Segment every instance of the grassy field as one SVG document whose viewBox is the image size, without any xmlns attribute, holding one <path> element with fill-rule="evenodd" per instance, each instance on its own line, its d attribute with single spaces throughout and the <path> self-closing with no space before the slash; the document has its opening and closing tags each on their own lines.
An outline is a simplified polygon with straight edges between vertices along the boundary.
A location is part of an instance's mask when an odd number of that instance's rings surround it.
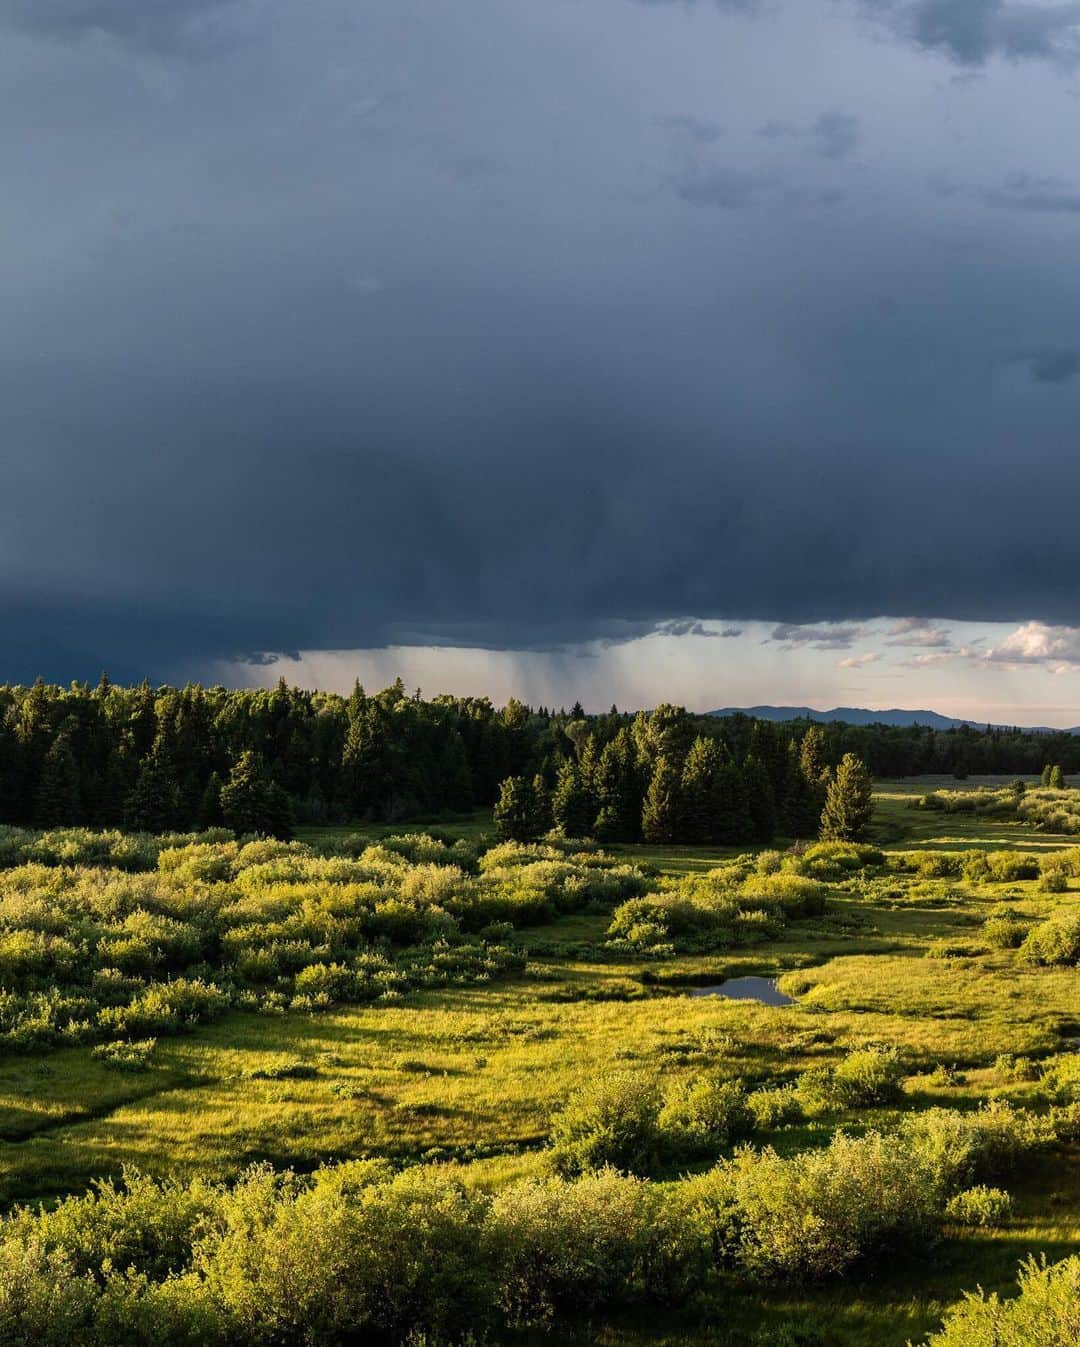
<svg viewBox="0 0 1080 1347">
<path fill-rule="evenodd" d="M 1080 972 L 1024 965 L 1013 950 L 990 950 L 979 937 L 982 921 L 1002 901 L 1028 920 L 1080 902 L 1080 880 L 1065 893 L 1044 893 L 1034 882 L 970 885 L 913 879 L 840 894 L 828 916 L 773 943 L 718 955 L 681 955 L 655 963 L 614 955 L 603 945 L 609 914 L 588 911 L 512 937 L 531 955 L 525 975 L 490 986 L 409 993 L 399 1004 L 336 1009 L 319 1014 L 233 1015 L 184 1036 L 161 1040 L 151 1071 L 133 1076 L 109 1071 L 85 1047 L 0 1060 L 0 1200 L 55 1198 L 130 1165 L 151 1173 L 231 1179 L 255 1159 L 306 1170 L 328 1161 L 360 1156 L 456 1161 L 473 1183 L 489 1188 L 545 1170 L 544 1146 L 552 1114 L 573 1091 L 608 1066 L 672 1080 L 713 1067 L 751 1082 L 782 1081 L 869 1041 L 893 1044 L 906 1056 L 905 1109 L 939 1103 L 964 1107 L 997 1095 L 1027 1102 L 1033 1087 L 1008 1078 L 993 1064 L 999 1055 L 1058 1053 L 1080 1034 Z M 931 1254 L 863 1268 L 838 1286 L 793 1292 L 790 1287 L 687 1310 L 685 1322 L 616 1319 L 558 1339 L 627 1346 L 748 1343 L 757 1332 L 811 1315 L 835 1347 L 898 1347 L 936 1327 L 944 1306 L 967 1287 L 1008 1288 L 1020 1259 L 1032 1251 L 1057 1256 L 1080 1248 L 1080 1152 L 1031 1162 L 1012 1184 L 1015 1210 L 999 1230 L 953 1231 Z M 875 835 L 888 850 L 1049 849 L 1077 843 L 1017 825 L 916 811 L 912 799 L 951 780 L 923 780 L 878 784 Z M 799 1000 L 784 1008 L 687 995 L 687 987 L 750 972 L 779 976 Z M 894 1120 L 897 1111 L 863 1110 L 857 1116 L 790 1127 L 772 1140 L 782 1151 L 822 1144 L 843 1121 L 857 1129 Z M 730 851 L 628 847 L 618 850 L 675 875 L 707 870 Z M 490 830 L 490 818 L 478 815 L 439 826 L 473 838 Z M 307 1079 L 264 1079 L 255 1073 L 297 1061 L 311 1070 Z M 310 829 L 303 838 L 317 842 L 335 831 Z"/>
</svg>

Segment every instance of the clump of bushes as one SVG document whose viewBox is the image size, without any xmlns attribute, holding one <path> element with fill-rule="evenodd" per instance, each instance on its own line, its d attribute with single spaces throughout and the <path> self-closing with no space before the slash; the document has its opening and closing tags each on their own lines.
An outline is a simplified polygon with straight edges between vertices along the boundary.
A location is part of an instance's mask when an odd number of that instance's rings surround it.
<svg viewBox="0 0 1080 1347">
<path fill-rule="evenodd" d="M 1012 914 L 1002 914 L 987 918 L 982 927 L 982 934 L 987 944 L 993 949 L 1018 949 L 1023 942 L 1028 930 L 1028 923 Z"/>
<path fill-rule="evenodd" d="M 954 1194 L 946 1204 L 945 1215 L 948 1221 L 963 1226 L 984 1228 L 1000 1226 L 1012 1212 L 1012 1200 L 1008 1191 L 983 1185 L 977 1185 Z"/>
<path fill-rule="evenodd" d="M 567 1177 L 610 1166 L 624 1172 L 648 1173 L 656 1165 L 660 1155 L 659 1118 L 660 1096 L 655 1084 L 640 1075 L 630 1072 L 615 1072 L 596 1078 L 571 1099 L 554 1120 L 550 1141 L 552 1162 L 556 1172 Z"/>
<path fill-rule="evenodd" d="M 1030 930 L 1020 946 L 1021 956 L 1029 962 L 1038 965 L 1074 965 L 1080 962 L 1080 909 L 1063 909 Z"/>
<path fill-rule="evenodd" d="M 452 1165 L 416 1166 L 395 1174 L 383 1161 L 354 1161 L 303 1177 L 257 1165 L 233 1187 L 155 1182 L 132 1174 L 46 1210 L 19 1210 L 0 1220 L 0 1336 L 4 1342 L 99 1347 L 121 1343 L 295 1347 L 431 1339 L 453 1341 L 551 1323 L 565 1313 L 598 1313 L 642 1303 L 680 1304 L 722 1270 L 729 1277 L 807 1279 L 841 1275 L 861 1260 L 932 1237 L 949 1219 L 1003 1215 L 1003 1195 L 976 1189 L 991 1170 L 1054 1137 L 1052 1121 L 1014 1112 L 998 1104 L 973 1114 L 934 1110 L 891 1134 L 837 1135 L 823 1148 L 787 1156 L 745 1149 L 698 1177 L 661 1185 L 603 1169 L 576 1179 L 557 1177 L 507 1185 L 494 1196 L 464 1182 Z M 1033 1342 L 1070 1343 L 1080 1281 L 1077 1258 L 1051 1269 L 1031 1263 L 1018 1301 L 971 1300 L 951 1317 L 933 1347 L 1028 1347 Z"/>
<path fill-rule="evenodd" d="M 132 1073 L 143 1072 L 150 1068 L 157 1043 L 156 1037 L 142 1040 L 132 1041 L 120 1041 L 98 1045 L 92 1052 L 92 1056 L 103 1063 L 108 1069 Z"/>
<path fill-rule="evenodd" d="M 741 1082 L 706 1074 L 683 1083 L 669 1095 L 658 1117 L 658 1126 L 666 1148 L 678 1155 L 693 1157 L 714 1154 L 735 1141 L 746 1137 L 754 1130 L 756 1119 L 749 1107 L 745 1090 Z"/>
<path fill-rule="evenodd" d="M 826 910 L 828 891 L 823 883 L 792 868 L 777 870 L 770 864 L 752 869 L 742 858 L 700 875 L 691 875 L 679 880 L 669 880 L 653 892 L 628 900 L 615 909 L 607 934 L 609 945 L 616 949 L 656 956 L 680 952 L 711 952 L 777 938 L 788 922 L 821 915 Z M 860 850 L 853 844 L 820 844 Z M 810 848 L 803 857 L 791 858 L 800 863 L 817 848 Z"/>
<path fill-rule="evenodd" d="M 1073 1347 L 1080 1334 L 1080 1256 L 1074 1256 L 1053 1264 L 1031 1257 L 1022 1265 L 1019 1278 L 1020 1295 L 1003 1301 L 996 1293 L 970 1293 L 946 1315 L 942 1329 L 929 1339 L 928 1347 L 1036 1347 Z"/>
<path fill-rule="evenodd" d="M 571 854 L 557 847 L 508 845 L 488 850 L 479 861 L 475 847 L 422 833 L 386 838 L 379 844 L 333 843 L 325 856 L 305 844 L 263 838 L 246 841 L 221 831 L 195 835 L 127 838 L 137 848 L 119 869 L 125 835 L 77 829 L 44 835 L 0 828 L 0 1047 L 15 1051 L 180 1032 L 234 1007 L 276 1014 L 391 998 L 415 987 L 476 985 L 523 970 L 525 953 L 509 944 L 513 929 L 590 906 L 613 907 L 645 892 L 651 881 L 639 867 L 615 863 L 601 852 Z"/>
</svg>

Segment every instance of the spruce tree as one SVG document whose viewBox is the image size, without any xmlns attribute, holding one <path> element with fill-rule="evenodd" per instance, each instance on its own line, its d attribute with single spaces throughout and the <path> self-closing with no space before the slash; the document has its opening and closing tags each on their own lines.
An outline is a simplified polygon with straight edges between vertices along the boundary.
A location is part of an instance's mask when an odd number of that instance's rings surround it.
<svg viewBox="0 0 1080 1347">
<path fill-rule="evenodd" d="M 820 836 L 822 840 L 839 841 L 858 841 L 864 837 L 872 813 L 872 781 L 863 761 L 851 753 L 844 755 L 827 787 L 826 800 L 821 819 Z"/>
<path fill-rule="evenodd" d="M 152 755 L 145 759 L 139 771 L 135 785 L 125 803 L 125 822 L 128 827 L 140 831 L 159 833 L 171 830 L 176 824 L 177 792 L 166 765 Z"/>
<path fill-rule="evenodd" d="M 501 784 L 494 812 L 494 820 L 497 836 L 504 841 L 532 842 L 540 835 L 540 822 L 536 792 L 533 782 L 523 776 L 507 777 Z"/>
<path fill-rule="evenodd" d="M 772 841 L 776 831 L 777 816 L 772 782 L 768 771 L 763 763 L 754 756 L 749 756 L 743 765 L 743 774 L 751 831 L 751 840 L 757 843 L 766 844 Z"/>
<path fill-rule="evenodd" d="M 249 749 L 243 753 L 234 765 L 228 783 L 221 789 L 220 802 L 222 815 L 226 825 L 238 834 L 255 834 L 287 838 L 292 834 L 292 816 L 287 796 L 270 777 L 261 758 Z"/>
<path fill-rule="evenodd" d="M 41 826 L 50 827 L 75 824 L 81 817 L 80 787 L 78 767 L 68 735 L 62 732 L 54 740 L 44 758 L 38 782 L 35 803 L 35 819 Z"/>
<path fill-rule="evenodd" d="M 603 749 L 596 764 L 594 778 L 597 801 L 599 808 L 594 831 L 600 840 L 629 842 L 636 841 L 641 835 L 643 800 L 643 792 L 638 758 L 634 740 L 629 731 L 623 727 Z"/>
<path fill-rule="evenodd" d="M 656 762 L 643 805 L 642 816 L 642 835 L 648 843 L 665 845 L 674 843 L 678 840 L 681 824 L 681 774 L 674 760 L 666 755 L 661 755 Z"/>
<path fill-rule="evenodd" d="M 827 773 L 826 750 L 826 739 L 824 731 L 818 725 L 811 725 L 803 737 L 800 749 L 800 763 L 803 774 L 807 781 L 815 785 L 823 784 Z"/>
<path fill-rule="evenodd" d="M 1048 763 L 1043 766 L 1041 777 L 1041 783 L 1042 787 L 1046 788 L 1050 786 L 1052 771 L 1052 766 Z"/>
<path fill-rule="evenodd" d="M 554 826 L 565 836 L 571 838 L 583 838 L 591 835 L 597 812 L 596 800 L 577 762 L 568 760 L 560 767 L 552 796 L 552 813 Z"/>
<path fill-rule="evenodd" d="M 1050 788 L 1060 790 L 1064 788 L 1065 782 L 1063 770 L 1060 764 L 1055 764 L 1051 769 L 1048 784 Z"/>
<path fill-rule="evenodd" d="M 724 761 L 723 753 L 716 741 L 702 736 L 695 740 L 687 756 L 682 775 L 682 824 L 679 840 L 691 844 L 715 844 L 719 839 L 720 825 L 718 803 L 718 785 Z"/>
<path fill-rule="evenodd" d="M 221 806 L 221 797 L 223 785 L 220 777 L 216 771 L 211 773 L 201 797 L 198 812 L 198 823 L 201 828 L 206 829 L 220 826 L 223 821 Z"/>
<path fill-rule="evenodd" d="M 716 782 L 716 841 L 722 845 L 741 845 L 753 840 L 754 827 L 750 814 L 746 778 L 742 769 L 733 759 L 723 763 Z"/>
</svg>

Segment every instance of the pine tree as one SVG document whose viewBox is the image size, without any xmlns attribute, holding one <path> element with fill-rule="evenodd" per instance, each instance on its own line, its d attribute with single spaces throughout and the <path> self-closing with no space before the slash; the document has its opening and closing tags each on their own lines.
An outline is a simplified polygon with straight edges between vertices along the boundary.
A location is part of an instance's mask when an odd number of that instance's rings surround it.
<svg viewBox="0 0 1080 1347">
<path fill-rule="evenodd" d="M 54 740 L 45 756 L 38 781 L 35 803 L 35 819 L 41 825 L 47 827 L 75 824 L 81 817 L 79 772 L 68 734 L 61 732 Z"/>
<path fill-rule="evenodd" d="M 220 796 L 221 811 L 226 825 L 238 834 L 256 834 L 287 838 L 292 834 L 292 816 L 287 796 L 270 777 L 261 758 L 249 749 L 242 754 L 232 769 L 228 783 L 222 788 Z"/>
<path fill-rule="evenodd" d="M 681 785 L 682 799 L 682 823 L 679 840 L 686 843 L 713 844 L 717 843 L 720 826 L 718 803 L 718 784 L 724 761 L 723 753 L 715 740 L 703 736 L 696 739 L 690 749 L 683 769 Z"/>
<path fill-rule="evenodd" d="M 140 831 L 159 833 L 173 829 L 176 821 L 177 797 L 176 787 L 166 766 L 152 755 L 145 759 L 139 771 L 136 783 L 125 803 L 125 819 L 127 827 Z"/>
<path fill-rule="evenodd" d="M 201 828 L 206 829 L 220 826 L 223 822 L 223 818 L 221 806 L 221 797 L 223 786 L 221 778 L 215 770 L 210 776 L 201 797 L 198 810 L 198 823 Z"/>
<path fill-rule="evenodd" d="M 749 756 L 743 764 L 743 773 L 751 831 L 751 840 L 757 843 L 766 844 L 772 841 L 776 831 L 777 816 L 772 781 L 764 764 L 757 757 Z"/>
<path fill-rule="evenodd" d="M 753 840 L 754 828 L 750 812 L 746 779 L 743 770 L 732 760 L 728 760 L 722 766 L 716 782 L 716 841 L 722 845 L 740 845 Z"/>
<path fill-rule="evenodd" d="M 551 795 L 543 776 L 538 773 L 532 778 L 533 804 L 533 831 L 535 836 L 539 837 L 550 831 L 553 826 L 552 804 Z"/>
<path fill-rule="evenodd" d="M 822 815 L 820 835 L 822 840 L 843 841 L 858 841 L 864 836 L 872 813 L 872 780 L 863 762 L 856 755 L 845 754 L 827 787 L 826 800 Z"/>
<path fill-rule="evenodd" d="M 552 813 L 554 825 L 565 836 L 571 838 L 584 838 L 592 833 L 597 811 L 596 799 L 577 762 L 568 760 L 560 767 L 552 796 Z"/>
<path fill-rule="evenodd" d="M 788 779 L 789 785 L 782 828 L 787 835 L 800 838 L 815 836 L 824 802 L 825 790 L 819 780 L 811 780 L 805 773 L 800 752 L 795 742 L 791 741 L 788 746 L 789 766 Z"/>
<path fill-rule="evenodd" d="M 1048 784 L 1050 788 L 1060 790 L 1065 787 L 1065 780 L 1063 770 L 1060 764 L 1055 764 L 1051 769 Z"/>
<path fill-rule="evenodd" d="M 634 740 L 629 731 L 623 727 L 604 748 L 597 761 L 594 775 L 595 791 L 599 808 L 594 829 L 595 835 L 603 841 L 635 842 L 641 836 L 643 793 L 639 763 Z M 583 770 L 587 761 L 583 756 Z"/>
<path fill-rule="evenodd" d="M 1041 783 L 1042 787 L 1046 788 L 1050 786 L 1052 771 L 1052 766 L 1048 763 L 1043 766 L 1041 777 Z"/>
<path fill-rule="evenodd" d="M 815 785 L 823 783 L 827 773 L 826 750 L 826 739 L 824 731 L 818 725 L 811 725 L 803 737 L 800 749 L 800 763 L 803 774 L 807 781 Z"/>
<path fill-rule="evenodd" d="M 530 842 L 535 840 L 540 834 L 536 793 L 533 783 L 524 776 L 507 777 L 501 784 L 498 799 L 494 811 L 494 822 L 498 837 L 504 841 Z"/>
<path fill-rule="evenodd" d="M 642 835 L 648 843 L 665 845 L 675 843 L 679 836 L 681 825 L 681 774 L 674 760 L 666 755 L 661 755 L 656 762 L 643 805 L 642 816 Z"/>
</svg>

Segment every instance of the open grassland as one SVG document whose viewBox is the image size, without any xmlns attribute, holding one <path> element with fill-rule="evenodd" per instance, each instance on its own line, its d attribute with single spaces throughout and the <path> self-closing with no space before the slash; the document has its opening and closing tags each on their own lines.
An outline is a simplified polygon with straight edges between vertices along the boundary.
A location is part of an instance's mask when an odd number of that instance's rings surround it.
<svg viewBox="0 0 1080 1347">
<path fill-rule="evenodd" d="M 1080 877 L 1067 873 L 1053 892 L 1039 879 L 936 874 L 915 852 L 1020 851 L 1043 857 L 1076 845 L 1076 839 L 1039 832 L 1028 824 L 915 810 L 917 796 L 956 782 L 925 780 L 878 784 L 874 835 L 886 858 L 824 879 L 826 908 L 743 936 L 740 924 L 711 937 L 612 939 L 617 903 L 663 885 L 651 868 L 690 885 L 734 855 L 723 849 L 613 847 L 624 871 L 640 869 L 645 882 L 483 931 L 507 956 L 494 972 L 456 985 L 403 985 L 362 1005 L 332 998 L 320 1007 L 260 996 L 180 1034 L 160 1033 L 141 1070 L 119 1071 L 100 1056 L 101 1034 L 87 1030 L 85 1042 L 8 1050 L 0 1060 L 0 1200 L 49 1202 L 130 1166 L 152 1175 L 231 1182 L 256 1160 L 306 1173 L 332 1162 L 368 1157 L 402 1166 L 434 1164 L 488 1194 L 551 1172 L 550 1136 L 560 1109 L 609 1073 L 657 1085 L 667 1098 L 703 1076 L 770 1090 L 821 1079 L 867 1043 L 897 1050 L 898 1090 L 886 1098 L 814 1108 L 760 1127 L 749 1140 L 787 1157 L 826 1147 L 839 1130 L 890 1132 L 934 1106 L 968 1111 L 997 1098 L 1039 1115 L 1080 1095 L 1068 1078 L 1052 1097 L 1044 1064 L 1067 1061 L 1080 1045 L 1080 975 L 1075 962 L 1036 963 L 1019 940 L 1056 914 L 1080 914 Z M 771 1276 L 751 1283 L 727 1266 L 675 1307 L 601 1311 L 560 1322 L 556 1340 L 622 1347 L 803 1343 L 845 1347 L 898 1347 L 924 1339 L 964 1288 L 1010 1289 L 1020 1260 L 1031 1253 L 1061 1258 L 1080 1249 L 1080 1148 L 1066 1135 L 1059 1144 L 1022 1155 L 1000 1181 L 1012 1194 L 1012 1210 L 986 1228 L 946 1223 L 941 1239 L 854 1261 L 839 1281 Z M 796 1003 L 780 1008 L 689 993 L 750 972 L 776 978 Z M 661 1155 L 650 1174 L 662 1187 L 734 1154 L 734 1137 L 696 1156 Z M 359 833 L 373 844 L 397 828 L 307 830 L 311 847 L 334 850 Z M 491 820 L 478 815 L 439 825 L 481 851 Z M 245 885 L 245 919 L 252 919 L 257 885 L 234 868 L 222 885 Z M 752 864 L 735 874 L 742 895 L 761 883 Z M 488 902 L 491 880 L 471 878 L 470 900 Z M 476 940 L 462 899 L 458 919 L 466 940 Z M 998 939 L 993 921 L 1013 924 L 1016 940 Z"/>
</svg>

